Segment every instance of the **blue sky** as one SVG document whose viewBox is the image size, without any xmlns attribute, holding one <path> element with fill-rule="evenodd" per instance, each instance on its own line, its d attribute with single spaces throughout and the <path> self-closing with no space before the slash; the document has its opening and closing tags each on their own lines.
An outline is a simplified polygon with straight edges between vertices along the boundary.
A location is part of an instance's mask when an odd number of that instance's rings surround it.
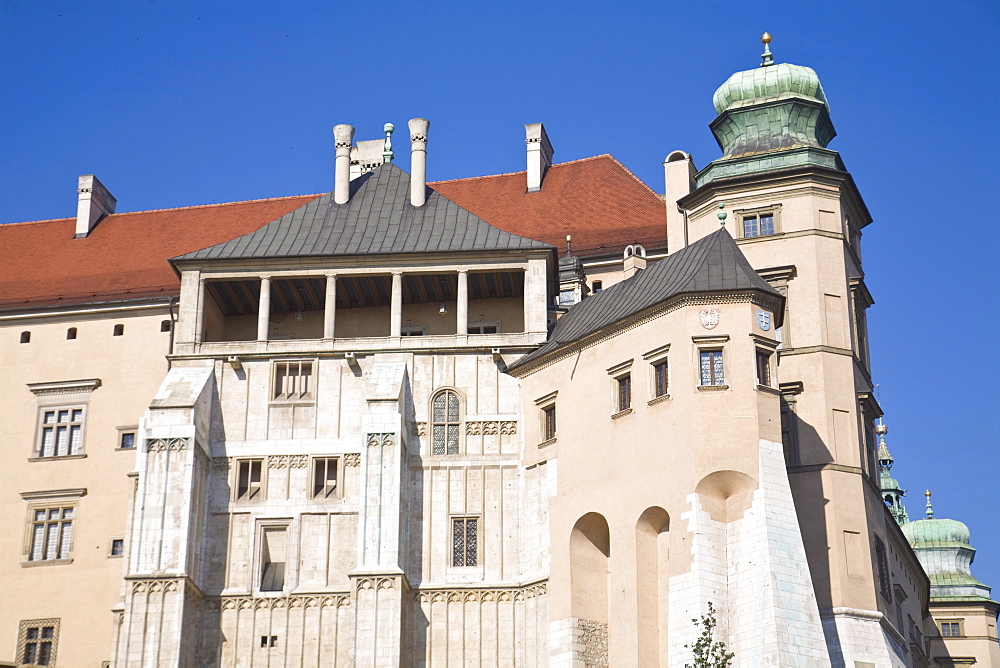
<svg viewBox="0 0 1000 668">
<path fill-rule="evenodd" d="M 127 2 L 0 0 L 0 223 L 75 216 L 76 176 L 95 172 L 117 198 L 119 212 L 329 191 L 333 181 L 332 125 L 351 122 L 359 139 L 376 138 L 386 120 L 401 128 L 414 115 L 431 119 L 427 178 L 435 180 L 523 170 L 523 123 L 543 121 L 556 149 L 556 162 L 610 152 L 660 193 L 663 156 L 678 147 L 692 153 L 699 168 L 720 155 L 707 125 L 714 117 L 711 94 L 732 72 L 759 65 L 760 33 L 771 31 L 776 61 L 812 66 L 821 77 L 839 136 L 829 146 L 840 152 L 874 215 L 863 241 L 867 283 L 876 299 L 870 318 L 874 378 L 880 385 L 890 444 L 911 517 L 922 515 L 924 488 L 933 489 L 937 515 L 969 523 L 978 553 L 973 573 L 1000 591 L 1000 534 L 997 530 L 998 440 L 994 413 L 1000 406 L 995 333 L 1000 325 L 993 273 L 1000 242 L 995 210 L 1000 174 L 996 165 L 1000 8 L 997 2 L 738 2 L 734 1 L 595 3 L 344 2 L 131 0 Z M 405 129 L 396 135 L 405 154 Z"/>
</svg>

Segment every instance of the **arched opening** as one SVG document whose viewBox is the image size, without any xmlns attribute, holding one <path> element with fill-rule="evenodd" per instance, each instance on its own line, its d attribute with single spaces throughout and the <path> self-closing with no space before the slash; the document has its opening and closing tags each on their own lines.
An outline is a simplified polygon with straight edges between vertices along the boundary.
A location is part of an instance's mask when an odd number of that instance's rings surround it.
<svg viewBox="0 0 1000 668">
<path fill-rule="evenodd" d="M 699 494 L 702 506 L 710 515 L 713 520 L 727 523 L 740 518 L 751 507 L 753 492 L 757 486 L 754 479 L 743 473 L 730 470 L 714 472 L 704 477 L 698 484 L 695 491 Z"/>
<path fill-rule="evenodd" d="M 669 515 L 662 507 L 654 506 L 644 511 L 636 523 L 637 597 L 638 665 L 647 666 L 659 666 L 661 654 L 661 629 L 666 629 L 666 619 L 661 619 L 661 610 L 665 617 L 667 609 L 667 599 Z"/>
<path fill-rule="evenodd" d="M 675 150 L 668 155 L 665 162 L 670 163 L 688 159 L 691 158 L 689 154 L 681 150 Z"/>
<path fill-rule="evenodd" d="M 607 625 L 608 620 L 608 586 L 610 547 L 610 535 L 608 523 L 604 517 L 598 513 L 588 513 L 577 521 L 572 531 L 570 539 L 570 559 L 572 596 L 571 601 L 572 616 L 580 619 Z"/>
</svg>

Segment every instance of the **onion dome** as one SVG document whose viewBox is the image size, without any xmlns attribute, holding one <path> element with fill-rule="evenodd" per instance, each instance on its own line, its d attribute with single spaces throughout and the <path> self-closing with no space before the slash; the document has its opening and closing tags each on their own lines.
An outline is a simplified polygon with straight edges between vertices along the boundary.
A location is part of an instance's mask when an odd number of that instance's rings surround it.
<svg viewBox="0 0 1000 668">
<path fill-rule="evenodd" d="M 786 63 L 783 63 L 735 73 L 718 88 L 712 98 L 717 114 L 721 114 L 725 111 L 743 106 L 793 97 L 810 100 L 823 104 L 829 111 L 829 105 L 817 74 L 812 68 Z"/>
<path fill-rule="evenodd" d="M 933 517 L 933 510 L 930 500 L 931 494 L 929 490 L 925 494 L 927 498 L 926 512 L 927 518 L 908 523 L 901 528 L 910 545 L 916 549 L 922 547 L 930 547 L 969 546 L 971 534 L 967 526 L 960 521 L 948 519 L 937 519 Z"/>
</svg>

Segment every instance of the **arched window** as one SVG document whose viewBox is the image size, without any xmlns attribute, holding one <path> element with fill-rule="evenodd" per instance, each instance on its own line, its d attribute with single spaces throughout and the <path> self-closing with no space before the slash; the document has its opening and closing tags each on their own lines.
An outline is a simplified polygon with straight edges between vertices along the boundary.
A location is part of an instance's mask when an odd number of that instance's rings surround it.
<svg viewBox="0 0 1000 668">
<path fill-rule="evenodd" d="M 449 390 L 443 390 L 434 397 L 432 408 L 432 451 L 434 455 L 455 454 L 460 454 L 460 402 L 456 392 Z"/>
</svg>

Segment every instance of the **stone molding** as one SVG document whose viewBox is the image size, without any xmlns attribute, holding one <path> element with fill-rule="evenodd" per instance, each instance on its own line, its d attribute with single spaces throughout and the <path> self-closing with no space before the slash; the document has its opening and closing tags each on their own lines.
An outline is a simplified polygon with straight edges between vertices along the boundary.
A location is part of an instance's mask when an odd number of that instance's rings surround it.
<svg viewBox="0 0 1000 668">
<path fill-rule="evenodd" d="M 187 449 L 190 439 L 186 438 L 158 438 L 156 439 L 147 439 L 146 452 L 160 452 L 169 451 L 174 452 L 183 451 Z"/>
<path fill-rule="evenodd" d="M 517 421 L 470 421 L 466 423 L 466 436 L 485 435 L 494 435 L 498 434 L 505 435 L 515 435 L 517 432 Z"/>
<path fill-rule="evenodd" d="M 37 396 L 51 396 L 89 393 L 101 386 L 102 383 L 100 379 L 85 379 L 83 380 L 37 383 L 29 383 L 28 387 L 31 392 Z"/>
<path fill-rule="evenodd" d="M 360 453 L 349 453 L 344 455 L 345 466 L 357 467 L 360 466 Z"/>
<path fill-rule="evenodd" d="M 149 580 L 142 580 L 132 581 L 130 590 L 132 594 L 149 593 L 170 593 L 178 590 L 179 580 L 174 580 L 151 579 Z"/>
<path fill-rule="evenodd" d="M 394 577 L 362 577 L 355 580 L 355 587 L 358 592 L 365 590 L 372 590 L 395 589 Z"/>
<path fill-rule="evenodd" d="M 477 589 L 457 588 L 423 589 L 414 592 L 414 600 L 419 603 L 452 602 L 476 602 L 480 603 L 489 602 L 518 602 L 543 596 L 547 593 L 547 580 L 534 584 L 516 588 L 491 588 Z"/>
<path fill-rule="evenodd" d="M 269 455 L 266 457 L 268 469 L 301 468 L 308 467 L 309 455 Z"/>
<path fill-rule="evenodd" d="M 323 595 L 299 595 L 268 597 L 238 596 L 225 596 L 212 599 L 208 602 L 213 609 L 222 611 L 237 610 L 268 610 L 318 608 L 342 608 L 351 606 L 351 596 L 346 593 L 338 593 Z"/>
<path fill-rule="evenodd" d="M 394 443 L 393 433 L 368 433 L 367 443 L 368 447 L 392 447 Z"/>
</svg>

